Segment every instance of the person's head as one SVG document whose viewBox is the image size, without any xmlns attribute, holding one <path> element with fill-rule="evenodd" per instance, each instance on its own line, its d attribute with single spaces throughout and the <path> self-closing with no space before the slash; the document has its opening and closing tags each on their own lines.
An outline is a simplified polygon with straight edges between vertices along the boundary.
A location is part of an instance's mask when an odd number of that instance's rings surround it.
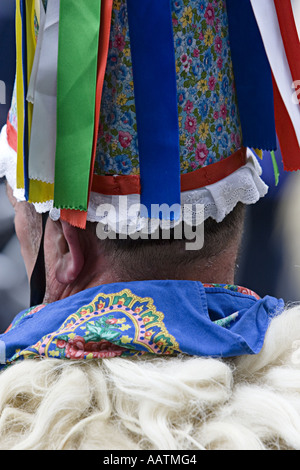
<svg viewBox="0 0 300 470">
<path fill-rule="evenodd" d="M 100 240 L 97 236 L 97 224 L 89 221 L 85 230 L 74 227 L 64 221 L 48 219 L 44 239 L 44 251 L 47 287 L 45 300 L 52 301 L 100 283 L 157 279 L 178 279 L 199 280 L 205 282 L 233 283 L 237 258 L 241 240 L 244 220 L 244 205 L 238 204 L 220 224 L 209 217 L 204 223 L 204 246 L 197 250 L 186 250 L 186 238 L 175 239 L 171 230 L 169 239 L 151 239 L 124 239 L 120 238 Z M 39 249 L 42 230 L 41 215 L 37 213 L 32 205 L 27 202 L 17 202 L 13 196 L 11 188 L 7 184 L 7 194 L 15 210 L 15 226 L 29 279 L 32 273 Z"/>
<path fill-rule="evenodd" d="M 261 179 L 261 169 L 252 149 L 276 148 L 275 112 L 268 50 L 264 50 L 260 33 L 259 9 L 246 2 L 233 8 L 231 2 L 189 1 L 154 3 L 151 14 L 143 7 L 122 0 L 117 2 L 103 1 L 101 7 L 100 41 L 93 41 L 97 35 L 88 28 L 89 15 L 78 15 L 78 26 L 92 35 L 75 35 L 69 38 L 68 15 L 53 2 L 36 12 L 37 37 L 44 25 L 45 14 L 53 19 L 53 45 L 46 64 L 51 72 L 46 82 L 38 83 L 44 71 L 40 68 L 48 48 L 36 47 L 40 60 L 35 60 L 26 95 L 30 105 L 22 94 L 22 76 L 17 80 L 6 128 L 2 130 L 0 137 L 0 176 L 6 176 L 19 200 L 32 201 L 37 212 L 49 212 L 44 241 L 48 299 L 56 299 L 97 283 L 122 280 L 172 278 L 199 279 L 207 282 L 232 283 L 243 222 L 243 204 L 254 204 L 267 193 L 267 187 Z M 138 204 L 146 208 L 167 203 L 168 208 L 176 204 L 204 207 L 204 248 L 196 250 L 186 250 L 186 239 L 179 240 L 174 236 L 169 240 L 123 240 L 121 235 L 117 240 L 97 238 L 97 222 L 105 225 L 100 206 L 108 206 L 108 225 L 117 211 L 121 221 L 140 230 L 138 211 L 132 216 L 131 208 Z M 42 226 L 41 218 L 27 202 L 17 207 L 16 227 L 29 277 L 33 268 Z M 252 62 L 244 59 L 255 50 L 256 62 L 263 65 L 263 73 L 258 74 Z M 244 36 L 239 18 L 244 18 L 250 26 L 248 36 Z M 93 11 L 95 29 L 99 20 L 99 11 Z M 69 43 L 74 51 L 78 50 L 80 57 L 70 53 Z M 124 198 L 129 200 L 128 208 L 122 209 Z M 36 89 L 43 89 L 42 96 L 35 95 Z M 93 74 L 82 74 L 92 66 Z M 58 49 L 58 37 L 65 38 Z"/>
</svg>

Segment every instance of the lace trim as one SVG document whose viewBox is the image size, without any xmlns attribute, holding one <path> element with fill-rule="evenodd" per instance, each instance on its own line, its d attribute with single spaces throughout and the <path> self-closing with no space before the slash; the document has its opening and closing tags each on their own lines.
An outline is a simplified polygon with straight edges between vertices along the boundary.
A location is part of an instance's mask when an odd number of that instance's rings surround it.
<svg viewBox="0 0 300 470">
<path fill-rule="evenodd" d="M 159 226 L 167 229 L 178 224 L 182 220 L 190 226 L 198 225 L 210 217 L 220 222 L 231 212 L 238 202 L 249 205 L 255 203 L 262 197 L 266 195 L 268 188 L 260 177 L 262 170 L 255 156 L 250 149 L 247 149 L 247 164 L 217 183 L 196 190 L 181 192 L 181 218 L 171 223 L 167 220 L 162 220 L 155 218 L 141 217 L 140 210 L 140 195 L 136 194 L 125 196 L 104 195 L 93 192 L 91 194 L 87 217 L 88 221 L 101 223 L 107 230 L 122 234 L 132 234 L 142 231 L 146 233 L 154 233 Z M 5 125 L 0 134 L 0 177 L 5 176 L 9 184 L 13 189 L 14 196 L 20 201 L 25 201 L 24 190 L 16 189 L 16 152 L 7 144 L 6 127 Z M 34 204 L 36 211 L 40 213 L 47 212 L 53 220 L 58 220 L 60 216 L 60 211 L 53 207 L 53 201 Z"/>
<path fill-rule="evenodd" d="M 268 188 L 260 177 L 262 170 L 254 154 L 248 148 L 246 165 L 217 183 L 195 190 L 183 192 L 181 196 L 182 220 L 190 226 L 199 225 L 209 217 L 221 222 L 234 208 L 239 201 L 247 205 L 256 203 L 260 198 L 266 195 Z M 101 223 L 106 226 L 108 231 L 112 230 L 121 234 L 131 234 L 141 231 L 145 233 L 153 233 L 159 225 L 166 229 L 176 225 L 176 221 L 172 223 L 157 219 L 141 218 L 139 208 L 140 198 L 138 194 L 123 196 L 111 196 L 92 193 L 88 213 L 88 220 Z M 119 222 L 116 227 L 116 218 Z"/>
</svg>

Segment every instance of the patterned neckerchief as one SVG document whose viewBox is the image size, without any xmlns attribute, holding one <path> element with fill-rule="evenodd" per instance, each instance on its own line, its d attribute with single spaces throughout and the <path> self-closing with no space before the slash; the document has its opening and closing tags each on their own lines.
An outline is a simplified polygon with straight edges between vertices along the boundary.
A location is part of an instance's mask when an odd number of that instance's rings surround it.
<svg viewBox="0 0 300 470">
<path fill-rule="evenodd" d="M 136 282 L 110 284 L 88 289 L 66 299 L 50 304 L 44 304 L 20 313 L 5 333 L 0 336 L 0 356 L 2 364 L 8 364 L 16 360 L 35 357 L 47 357 L 65 359 L 94 359 L 118 356 L 123 357 L 147 354 L 170 355 L 182 353 L 200 356 L 225 357 L 258 353 L 263 345 L 265 334 L 271 319 L 283 311 L 284 306 L 283 301 L 268 296 L 262 299 L 251 290 L 236 286 L 217 284 L 205 284 L 195 281 L 142 281 Z"/>
</svg>

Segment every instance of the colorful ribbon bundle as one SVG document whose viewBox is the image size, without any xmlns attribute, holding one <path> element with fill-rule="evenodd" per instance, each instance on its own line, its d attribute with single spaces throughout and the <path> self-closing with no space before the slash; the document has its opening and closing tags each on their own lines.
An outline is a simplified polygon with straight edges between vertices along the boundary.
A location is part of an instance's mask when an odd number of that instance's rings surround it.
<svg viewBox="0 0 300 470">
<path fill-rule="evenodd" d="M 102 95 L 109 48 L 113 0 L 90 0 L 86 2 L 48 0 L 46 12 L 41 0 L 16 0 L 17 73 L 16 78 L 18 127 L 17 146 L 17 187 L 24 188 L 26 200 L 39 204 L 53 199 L 53 206 L 61 210 L 61 218 L 76 226 L 85 228 L 88 206 L 92 188 Z M 300 169 L 300 108 L 292 101 L 293 85 L 300 77 L 300 49 L 291 0 L 226 0 L 231 51 L 243 138 L 243 145 L 262 150 L 275 151 L 277 132 L 286 171 Z M 180 171 L 180 157 L 177 89 L 171 2 L 167 0 L 127 0 L 127 4 L 137 124 L 141 195 L 141 204 L 147 208 L 154 204 L 180 205 L 182 186 Z M 39 27 L 38 39 L 35 33 L 37 23 Z"/>
</svg>

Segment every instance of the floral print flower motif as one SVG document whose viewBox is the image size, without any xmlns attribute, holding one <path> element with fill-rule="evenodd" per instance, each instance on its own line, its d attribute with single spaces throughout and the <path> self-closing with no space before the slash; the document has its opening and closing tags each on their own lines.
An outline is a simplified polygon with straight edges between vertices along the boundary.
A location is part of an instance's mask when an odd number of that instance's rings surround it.
<svg viewBox="0 0 300 470">
<path fill-rule="evenodd" d="M 139 356 L 146 353 L 163 354 L 176 354 L 181 352 L 177 341 L 168 331 L 164 323 L 164 314 L 156 308 L 152 297 L 140 297 L 132 293 L 130 289 L 125 289 L 119 292 L 105 294 L 100 292 L 90 303 L 83 306 L 74 313 L 73 309 L 58 329 L 44 336 L 34 344 L 22 349 L 17 349 L 9 361 L 37 357 L 45 357 L 78 360 L 92 360 L 101 358 Z"/>
<path fill-rule="evenodd" d="M 127 148 L 130 144 L 132 140 L 132 135 L 128 132 L 120 131 L 119 134 L 119 141 L 121 145 L 123 148 Z"/>
<path fill-rule="evenodd" d="M 115 162 L 116 174 L 130 174 L 132 169 L 132 165 L 130 160 L 127 155 L 123 154 L 125 155 L 119 155 L 115 158 Z"/>
<path fill-rule="evenodd" d="M 183 9 L 183 0 L 174 0 L 173 5 L 173 7 L 177 14 L 181 13 Z"/>
<path fill-rule="evenodd" d="M 205 141 L 207 138 L 209 134 L 209 124 L 206 122 L 202 122 L 199 127 L 198 132 L 202 141 Z"/>
<path fill-rule="evenodd" d="M 186 26 L 192 22 L 193 12 L 192 8 L 191 6 L 187 6 L 183 11 L 181 18 L 179 20 L 182 24 L 182 26 L 183 28 L 188 27 Z"/>
<path fill-rule="evenodd" d="M 207 30 L 204 35 L 204 41 L 206 46 L 211 46 L 213 44 L 214 40 L 214 35 L 212 29 L 207 29 Z"/>
<path fill-rule="evenodd" d="M 114 41 L 113 46 L 117 48 L 119 51 L 123 51 L 123 50 L 125 47 L 125 40 L 123 35 L 121 34 L 117 34 Z"/>
<path fill-rule="evenodd" d="M 117 345 L 115 345 L 105 340 L 98 342 L 94 341 L 90 341 L 86 342 L 84 338 L 80 336 L 75 336 L 74 338 L 67 341 L 63 339 L 58 339 L 56 343 L 58 348 L 65 350 L 65 357 L 69 359 L 85 359 L 87 356 L 94 359 L 106 357 L 114 357 L 121 356 L 125 349 Z"/>
<path fill-rule="evenodd" d="M 203 164 L 206 160 L 209 153 L 205 143 L 199 143 L 196 149 L 196 160 L 201 164 Z"/>
<path fill-rule="evenodd" d="M 211 91 L 213 91 L 215 88 L 216 82 L 216 78 L 213 76 L 211 76 L 208 81 L 208 86 Z"/>
<path fill-rule="evenodd" d="M 193 134 L 196 130 L 197 122 L 196 118 L 193 116 L 188 116 L 186 119 L 185 124 L 185 128 L 188 132 Z"/>
<path fill-rule="evenodd" d="M 177 80 L 177 94 L 181 167 L 182 173 L 190 172 L 229 156 L 240 147 L 242 139 L 229 45 L 226 0 L 171 0 Z M 95 174 L 106 174 L 129 175 L 139 174 L 138 141 L 133 76 L 126 0 L 113 0 L 112 23 L 107 66 L 103 89 L 95 170 Z"/>
<path fill-rule="evenodd" d="M 214 46 L 216 53 L 221 54 L 222 52 L 222 47 L 223 47 L 221 38 L 219 37 L 221 36 L 216 36 L 215 40 L 214 41 Z"/>
<path fill-rule="evenodd" d="M 184 110 L 188 113 L 186 114 L 190 114 L 192 112 L 194 105 L 192 101 L 188 100 L 187 101 L 185 105 Z"/>
</svg>

